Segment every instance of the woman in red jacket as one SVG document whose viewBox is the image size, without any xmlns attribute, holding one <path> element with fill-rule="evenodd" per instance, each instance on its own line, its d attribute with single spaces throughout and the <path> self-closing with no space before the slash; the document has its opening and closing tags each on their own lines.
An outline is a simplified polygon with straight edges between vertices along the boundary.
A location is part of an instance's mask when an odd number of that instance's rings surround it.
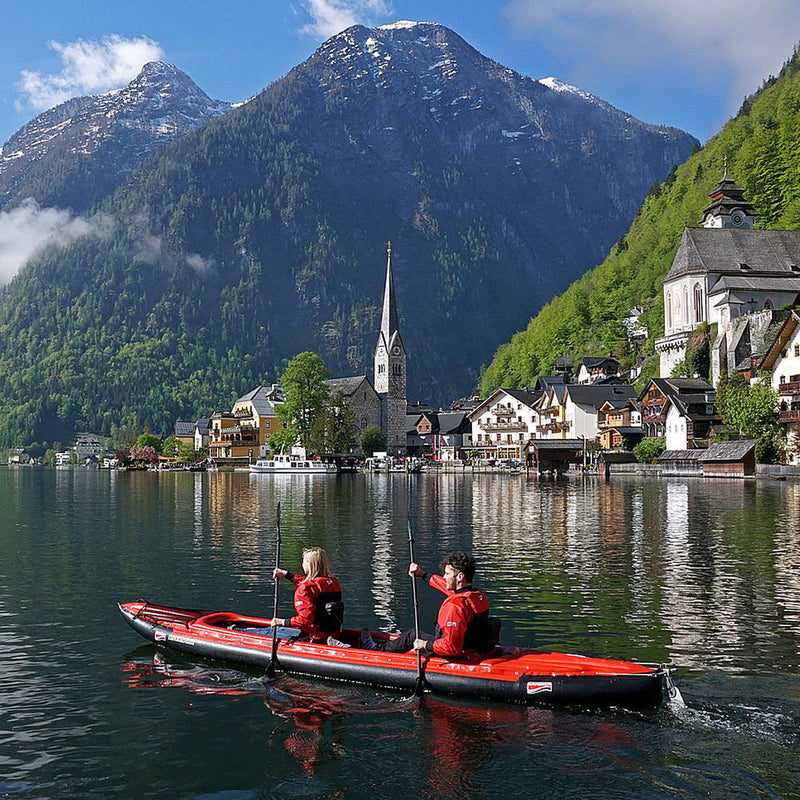
<svg viewBox="0 0 800 800">
<path fill-rule="evenodd" d="M 294 597 L 295 616 L 287 618 L 273 618 L 272 625 L 287 626 L 301 630 L 310 641 L 318 643 L 326 643 L 329 637 L 334 638 L 338 637 L 341 631 L 343 609 L 341 588 L 336 578 L 331 575 L 327 554 L 321 547 L 304 548 L 302 566 L 304 575 L 293 574 L 284 569 L 276 568 L 273 573 L 274 579 L 288 578 L 297 586 Z"/>
</svg>

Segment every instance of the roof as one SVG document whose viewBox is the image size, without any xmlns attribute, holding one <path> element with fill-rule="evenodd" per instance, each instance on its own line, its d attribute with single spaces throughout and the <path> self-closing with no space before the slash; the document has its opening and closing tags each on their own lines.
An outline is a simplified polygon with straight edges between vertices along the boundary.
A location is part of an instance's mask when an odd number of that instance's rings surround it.
<svg viewBox="0 0 800 800">
<path fill-rule="evenodd" d="M 262 384 L 255 389 L 236 400 L 234 406 L 249 402 L 252 406 L 255 412 L 260 416 L 275 416 L 275 411 L 272 403 L 268 398 L 269 391 Z"/>
<path fill-rule="evenodd" d="M 531 392 L 525 390 L 515 389 L 505 389 L 504 391 L 510 396 L 519 401 L 532 408 L 540 398 L 543 393 L 539 391 Z"/>
<path fill-rule="evenodd" d="M 361 386 L 363 382 L 368 380 L 366 375 L 326 379 L 324 382 L 331 394 L 340 392 L 346 397 L 352 396 Z"/>
<path fill-rule="evenodd" d="M 543 396 L 541 392 L 532 393 L 524 390 L 499 388 L 469 412 L 470 418 L 475 418 L 485 409 L 490 407 L 493 403 L 497 402 L 499 397 L 503 394 L 509 396 L 533 409 L 538 400 Z"/>
<path fill-rule="evenodd" d="M 758 370 L 772 370 L 790 340 L 800 321 L 800 316 L 793 310 L 778 331 L 775 337 L 758 365 Z"/>
<path fill-rule="evenodd" d="M 634 463 L 638 461 L 632 452 L 625 450 L 620 450 L 618 451 L 601 451 L 598 455 L 598 459 L 604 462 L 611 463 Z"/>
<path fill-rule="evenodd" d="M 600 431 L 601 435 L 605 430 L 612 430 L 617 432 L 622 435 L 630 435 L 643 434 L 643 430 L 641 426 L 610 426 L 605 429 Z"/>
<path fill-rule="evenodd" d="M 726 228 L 692 228 L 686 227 L 671 267 L 664 282 L 688 274 L 724 273 L 734 275 L 744 274 L 740 264 L 746 265 L 746 270 L 749 275 L 800 277 L 800 231 L 732 229 Z"/>
<path fill-rule="evenodd" d="M 210 418 L 200 418 L 193 424 L 197 429 L 204 433 L 207 433 L 210 427 Z"/>
<path fill-rule="evenodd" d="M 195 423 L 184 421 L 176 421 L 174 427 L 174 433 L 177 438 L 190 438 L 194 436 L 194 431 Z"/>
<path fill-rule="evenodd" d="M 704 462 L 715 462 L 742 461 L 754 451 L 758 440 L 755 438 L 712 443 L 707 450 L 702 451 L 704 454 L 701 460 Z"/>
<path fill-rule="evenodd" d="M 689 450 L 667 450 L 661 453 L 658 457 L 658 462 L 683 461 L 694 461 L 696 462 L 702 460 L 702 456 L 706 451 L 698 449 L 693 449 Z"/>
<path fill-rule="evenodd" d="M 533 439 L 530 443 L 538 450 L 583 450 L 585 442 L 581 439 Z"/>
<path fill-rule="evenodd" d="M 635 388 L 631 385 L 620 384 L 610 385 L 587 384 L 583 385 L 571 384 L 566 387 L 568 393 L 573 402 L 579 405 L 591 406 L 595 408 L 601 408 L 608 400 L 620 400 L 625 402 L 636 397 Z"/>
<path fill-rule="evenodd" d="M 710 392 L 715 392 L 714 387 L 706 380 L 702 378 L 686 378 L 671 377 L 667 378 L 652 378 L 642 391 L 638 398 L 640 400 L 645 396 L 651 384 L 656 386 L 665 397 L 670 397 L 678 395 L 694 394 Z"/>
<path fill-rule="evenodd" d="M 602 357 L 585 357 L 579 360 L 579 364 L 588 368 L 600 366 L 608 362 L 612 362 L 616 366 L 620 365 L 618 359 L 612 356 L 606 356 Z"/>
</svg>

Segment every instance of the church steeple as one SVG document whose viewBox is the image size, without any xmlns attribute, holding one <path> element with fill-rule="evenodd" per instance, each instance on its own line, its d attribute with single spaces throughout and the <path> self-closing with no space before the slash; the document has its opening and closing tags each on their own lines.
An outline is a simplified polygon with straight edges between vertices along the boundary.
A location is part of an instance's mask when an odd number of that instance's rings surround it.
<svg viewBox="0 0 800 800">
<path fill-rule="evenodd" d="M 744 198 L 744 188 L 736 183 L 728 174 L 727 165 L 727 157 L 724 159 L 724 174 L 719 183 L 710 194 L 712 202 L 704 211 L 701 223 L 705 228 L 718 228 L 753 229 L 754 218 L 758 215 L 752 204 Z"/>
<path fill-rule="evenodd" d="M 391 259 L 391 243 L 388 243 L 386 272 L 380 330 L 374 356 L 374 387 L 382 402 L 382 429 L 387 438 L 387 447 L 392 454 L 401 454 L 405 452 L 406 378 L 406 352 L 400 335 L 399 318 L 394 288 Z"/>
<path fill-rule="evenodd" d="M 387 242 L 387 262 L 380 331 L 384 342 L 387 347 L 391 344 L 392 338 L 396 333 L 399 338 L 399 325 L 397 308 L 394 287 L 391 263 L 391 242 Z"/>
</svg>

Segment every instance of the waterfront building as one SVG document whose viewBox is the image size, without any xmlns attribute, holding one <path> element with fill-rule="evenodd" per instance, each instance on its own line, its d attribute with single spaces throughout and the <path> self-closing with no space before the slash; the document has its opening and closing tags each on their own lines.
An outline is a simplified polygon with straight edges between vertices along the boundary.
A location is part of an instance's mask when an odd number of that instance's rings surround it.
<svg viewBox="0 0 800 800">
<path fill-rule="evenodd" d="M 787 447 L 786 460 L 788 464 L 797 465 L 800 461 L 800 316 L 797 311 L 792 311 L 781 327 L 758 365 L 758 370 L 770 373 L 770 386 L 778 394 L 778 408 L 780 420 L 787 434 Z"/>
<path fill-rule="evenodd" d="M 664 437 L 667 433 L 667 415 L 671 405 L 678 409 L 689 408 L 697 421 L 687 420 L 686 434 L 688 439 L 707 439 L 711 425 L 719 423 L 720 417 L 716 415 L 714 405 L 716 394 L 712 385 L 703 378 L 655 378 L 650 380 L 638 397 L 644 437 Z M 673 449 L 686 449 L 685 446 Z"/>
<path fill-rule="evenodd" d="M 277 416 L 277 407 L 282 402 L 283 397 L 279 387 L 274 384 L 270 387 L 261 385 L 236 400 L 230 412 L 218 412 L 211 416 L 209 430 L 209 457 L 215 459 L 249 459 L 267 456 L 270 452 L 268 438 L 282 426 Z"/>
<path fill-rule="evenodd" d="M 507 458 L 520 459 L 524 458 L 528 441 L 535 437 L 539 418 L 535 408 L 542 395 L 538 392 L 532 393 L 525 390 L 500 388 L 496 390 L 468 414 L 471 430 L 464 443 L 465 447 L 478 450 L 480 458 Z"/>
</svg>

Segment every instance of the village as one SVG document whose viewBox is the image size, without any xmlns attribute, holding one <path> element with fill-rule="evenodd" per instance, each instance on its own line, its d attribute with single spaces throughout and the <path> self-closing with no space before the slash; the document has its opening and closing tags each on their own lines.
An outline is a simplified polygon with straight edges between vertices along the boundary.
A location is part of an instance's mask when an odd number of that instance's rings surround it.
<svg viewBox="0 0 800 800">
<path fill-rule="evenodd" d="M 643 365 L 622 375 L 616 356 L 557 358 L 555 375 L 538 377 L 534 387 L 497 389 L 485 399 L 475 396 L 453 402 L 447 411 L 407 401 L 406 351 L 402 341 L 389 245 L 380 330 L 374 356 L 374 381 L 365 375 L 327 379 L 327 390 L 344 399 L 361 431 L 372 425 L 380 429 L 386 442 L 385 468 L 408 459 L 442 468 L 487 468 L 511 471 L 523 469 L 555 474 L 571 470 L 640 471 L 645 467 L 665 474 L 739 476 L 756 474 L 757 446 L 762 432 L 732 430 L 719 411 L 715 386 L 734 377 L 742 387 L 759 386 L 773 393 L 774 427 L 781 426 L 783 446 L 779 453 L 784 475 L 800 463 L 797 432 L 800 421 L 800 316 L 796 310 L 800 287 L 800 231 L 755 230 L 756 211 L 727 171 L 727 165 L 697 228 L 686 226 L 664 284 L 665 331 L 655 343 L 661 377 L 651 378 L 638 393 L 634 386 Z M 237 399 L 232 408 L 195 421 L 176 421 L 172 436 L 195 453 L 204 454 L 209 464 L 243 468 L 270 453 L 270 437 L 287 424 L 277 414 L 285 398 L 280 384 L 259 385 Z M 56 454 L 55 464 L 90 462 L 113 467 L 117 459 L 105 451 L 98 436 L 84 435 L 71 450 Z M 684 372 L 691 337 L 700 327 L 711 331 L 708 348 L 709 376 L 669 377 Z M 633 346 L 649 335 L 638 322 L 637 308 L 624 323 Z M 12 452 L 9 464 L 31 464 L 34 459 L 20 447 Z M 351 463 L 373 453 L 336 454 Z"/>
</svg>

